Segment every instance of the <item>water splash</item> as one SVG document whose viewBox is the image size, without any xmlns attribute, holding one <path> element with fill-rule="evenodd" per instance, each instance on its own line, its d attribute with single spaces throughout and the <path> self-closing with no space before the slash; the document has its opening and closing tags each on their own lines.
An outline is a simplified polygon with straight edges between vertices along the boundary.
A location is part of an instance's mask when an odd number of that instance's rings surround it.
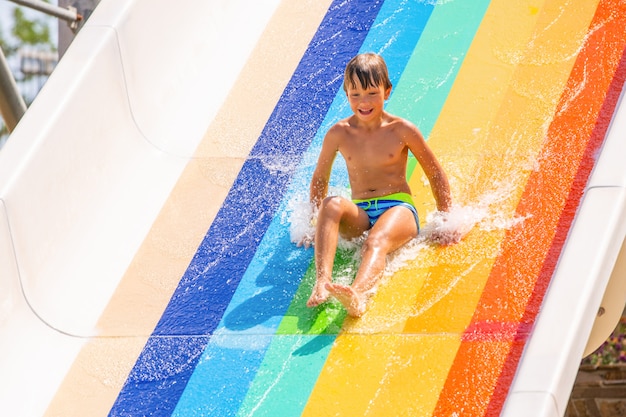
<svg viewBox="0 0 626 417">
<path fill-rule="evenodd" d="M 516 206 L 510 201 L 516 197 L 515 191 L 521 171 L 533 169 L 533 163 L 530 159 L 526 167 L 519 166 L 503 178 L 494 179 L 489 189 L 483 191 L 474 201 L 464 205 L 457 204 L 448 212 L 434 211 L 426 214 L 424 224 L 419 235 L 401 248 L 388 256 L 387 265 L 379 286 L 383 286 L 399 271 L 408 267 L 423 256 L 425 251 L 432 251 L 433 247 L 451 245 L 461 242 L 470 232 L 507 230 L 521 225 L 531 215 L 514 213 L 510 208 Z M 426 285 L 430 287 L 429 295 L 418 304 L 404 307 L 396 306 L 386 313 L 383 321 L 365 319 L 368 323 L 360 330 L 370 333 L 383 332 L 399 322 L 406 320 L 407 316 L 417 317 L 427 311 L 454 289 L 478 264 L 475 259 L 463 259 L 464 266 L 454 274 L 442 280 L 433 281 Z M 285 219 L 289 222 L 292 243 L 297 243 L 306 235 L 313 236 L 316 215 L 313 211 L 306 195 L 302 194 L 290 202 Z M 333 271 L 334 280 L 349 286 L 360 264 L 360 248 L 363 241 L 367 236 L 367 232 L 358 239 L 347 241 L 339 238 L 338 251 L 352 251 L 353 256 L 342 268 Z M 334 188 L 329 194 L 341 195 L 349 199 L 349 190 L 345 188 Z M 431 261 L 439 262 L 446 258 L 446 252 L 442 250 L 441 255 Z M 495 254 L 483 253 L 479 257 L 492 256 Z M 449 259 L 450 262 L 459 262 Z"/>
<path fill-rule="evenodd" d="M 302 242 L 304 238 L 312 238 L 315 234 L 315 226 L 317 219 L 317 209 L 310 204 L 308 194 L 302 193 L 298 193 L 292 200 L 288 202 L 286 209 L 282 216 L 281 221 L 289 224 L 291 242 L 296 243 Z M 334 187 L 330 186 L 328 195 L 335 195 L 350 199 L 350 190 L 344 187 Z M 353 248 L 357 242 L 340 239 L 339 243 L 339 247 L 345 249 Z"/>
<path fill-rule="evenodd" d="M 390 255 L 385 275 L 391 275 L 405 266 L 409 262 L 417 258 L 422 250 L 434 244 L 446 246 L 458 243 L 475 227 L 487 232 L 497 230 L 508 230 L 524 222 L 530 215 L 509 214 L 503 207 L 509 206 L 505 202 L 511 198 L 516 182 L 511 180 L 504 179 L 493 184 L 494 188 L 486 191 L 480 196 L 477 202 L 466 205 L 456 205 L 448 212 L 434 211 L 426 214 L 426 222 L 418 236 L 401 249 Z M 287 209 L 283 216 L 283 220 L 289 224 L 291 242 L 296 243 L 301 242 L 304 237 L 314 237 L 317 212 L 308 201 L 308 195 L 302 193 L 289 202 Z M 362 237 L 351 240 L 339 239 L 338 248 L 342 250 L 357 250 L 367 235 L 367 231 Z M 349 188 L 331 187 L 329 195 L 339 195 L 349 199 Z"/>
</svg>

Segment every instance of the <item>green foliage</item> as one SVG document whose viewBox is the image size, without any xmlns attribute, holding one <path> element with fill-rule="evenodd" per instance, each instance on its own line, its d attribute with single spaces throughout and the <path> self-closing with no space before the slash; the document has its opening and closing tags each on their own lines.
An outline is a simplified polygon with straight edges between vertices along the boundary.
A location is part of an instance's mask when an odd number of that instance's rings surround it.
<svg viewBox="0 0 626 417">
<path fill-rule="evenodd" d="M 19 41 L 23 45 L 42 45 L 54 50 L 56 46 L 52 43 L 50 33 L 50 28 L 44 20 L 40 19 L 35 19 L 31 20 L 25 17 L 25 15 L 22 9 L 16 7 L 13 11 L 13 15 L 15 23 L 12 29 L 12 33 Z"/>
<path fill-rule="evenodd" d="M 36 12 L 37 17 L 33 18 L 27 17 L 23 7 L 15 6 L 12 10 L 13 23 L 11 27 L 2 27 L 0 21 L 0 47 L 6 57 L 14 55 L 22 46 L 37 46 L 44 50 L 56 51 L 57 47 L 52 40 L 49 23 L 50 17 L 40 12 Z"/>
<path fill-rule="evenodd" d="M 2 35 L 4 32 L 4 27 L 3 29 L 1 22 L 0 25 L 0 49 L 2 49 L 3 53 L 6 55 L 9 50 L 11 49 L 10 46 L 4 38 L 4 36 Z"/>
<path fill-rule="evenodd" d="M 24 47 L 33 48 L 37 50 L 54 52 L 58 49 L 52 39 L 51 32 L 51 20 L 55 19 L 39 11 L 29 13 L 26 6 L 21 7 L 13 6 L 11 13 L 12 19 L 4 19 L 0 21 L 0 47 L 3 53 L 10 63 L 16 61 L 11 58 L 17 55 L 18 51 Z M 0 147 L 2 147 L 3 140 L 8 133 L 6 126 L 0 115 Z M 19 78 L 16 73 L 16 81 L 27 81 L 33 79 L 33 75 L 23 74 Z M 32 100 L 32 96 L 29 100 L 24 99 L 28 102 Z M 49 4 L 50 0 L 46 0 Z"/>
</svg>

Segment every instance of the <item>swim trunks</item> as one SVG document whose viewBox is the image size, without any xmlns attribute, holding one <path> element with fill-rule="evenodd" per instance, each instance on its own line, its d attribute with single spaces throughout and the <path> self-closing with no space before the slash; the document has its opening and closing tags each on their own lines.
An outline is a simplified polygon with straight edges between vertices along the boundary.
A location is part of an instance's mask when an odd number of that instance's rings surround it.
<svg viewBox="0 0 626 417">
<path fill-rule="evenodd" d="M 420 230 L 418 214 L 411 195 L 407 193 L 396 193 L 385 196 L 361 200 L 356 199 L 352 200 L 355 204 L 366 212 L 370 221 L 370 227 L 372 227 L 381 215 L 387 210 L 396 206 L 404 206 L 411 210 L 415 219 L 418 230 Z"/>
</svg>

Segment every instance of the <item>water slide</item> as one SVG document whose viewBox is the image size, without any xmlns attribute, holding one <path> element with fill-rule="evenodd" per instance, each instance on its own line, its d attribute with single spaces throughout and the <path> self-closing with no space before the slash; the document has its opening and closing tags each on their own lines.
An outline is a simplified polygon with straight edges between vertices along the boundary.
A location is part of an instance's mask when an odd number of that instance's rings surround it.
<svg viewBox="0 0 626 417">
<path fill-rule="evenodd" d="M 621 98 L 626 72 L 626 3 L 616 0 L 443 0 L 297 0 L 214 1 L 102 0 L 0 153 L 0 415 L 21 416 L 466 416 L 545 417 L 563 416 L 581 358 L 598 347 L 616 325 L 625 301 L 626 171 L 626 105 Z M 387 61 L 394 88 L 386 108 L 418 125 L 449 175 L 455 204 L 449 223 L 466 233 L 461 243 L 440 247 L 428 237 L 440 224 L 428 183 L 418 165 L 407 172 L 424 233 L 390 258 L 383 282 L 362 319 L 350 318 L 334 300 L 311 310 L 304 306 L 314 279 L 312 252 L 292 243 L 305 232 L 308 183 L 326 129 L 350 113 L 341 85 L 345 62 L 361 50 L 381 53 Z M 358 258 L 358 245 L 343 241 L 335 262 L 335 279 L 350 281 Z M 348 192 L 345 168 L 339 159 L 332 175 L 332 192 Z"/>
</svg>

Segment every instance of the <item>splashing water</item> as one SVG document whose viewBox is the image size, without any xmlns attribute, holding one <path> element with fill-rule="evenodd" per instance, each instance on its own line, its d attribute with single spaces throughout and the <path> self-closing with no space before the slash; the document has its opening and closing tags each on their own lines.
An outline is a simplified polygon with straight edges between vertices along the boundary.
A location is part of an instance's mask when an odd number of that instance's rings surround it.
<svg viewBox="0 0 626 417">
<path fill-rule="evenodd" d="M 480 231 L 508 230 L 523 223 L 529 216 L 520 215 L 510 212 L 510 199 L 515 197 L 514 189 L 516 182 L 515 177 L 492 182 L 493 187 L 478 197 L 478 201 L 467 205 L 456 205 L 448 212 L 432 211 L 425 216 L 426 221 L 418 236 L 398 250 L 388 256 L 387 264 L 378 289 L 397 272 L 412 264 L 420 257 L 422 252 L 436 246 L 446 246 L 455 244 L 463 240 L 468 233 L 476 228 Z M 367 332 L 383 331 L 397 322 L 405 320 L 407 316 L 418 316 L 428 310 L 447 294 L 478 265 L 472 261 L 457 275 L 447 277 L 442 281 L 432 282 L 431 295 L 420 301 L 419 305 L 410 307 L 408 311 L 404 308 L 394 308 L 386 314 L 383 321 L 377 322 L 367 321 Z M 307 196 L 301 195 L 291 201 L 282 220 L 288 220 L 292 242 L 297 243 L 306 235 L 312 237 L 315 233 L 315 222 L 317 213 L 313 211 Z M 345 265 L 333 271 L 333 280 L 348 286 L 356 274 L 360 261 L 360 247 L 367 235 L 367 231 L 360 238 L 349 241 L 340 238 L 338 244 L 338 254 L 346 261 L 346 251 L 350 251 L 353 255 Z M 349 189 L 334 189 L 328 194 L 341 195 L 349 199 Z"/>
<path fill-rule="evenodd" d="M 288 204 L 283 220 L 287 219 L 290 229 L 290 238 L 292 242 L 297 244 L 305 238 L 312 238 L 315 234 L 315 226 L 317 218 L 317 208 L 312 207 L 308 194 L 301 193 L 292 200 Z M 335 195 L 350 199 L 350 193 L 348 188 L 329 187 L 329 195 Z M 356 242 L 340 239 L 338 244 L 339 248 L 348 250 L 355 248 Z"/>
<path fill-rule="evenodd" d="M 482 231 L 488 232 L 496 230 L 508 230 L 523 223 L 530 215 L 519 215 L 510 213 L 503 207 L 507 207 L 506 201 L 512 197 L 516 181 L 510 178 L 494 183 L 494 189 L 487 190 L 480 196 L 477 202 L 466 205 L 454 205 L 449 212 L 434 211 L 426 215 L 426 222 L 418 237 L 390 257 L 385 275 L 391 275 L 419 256 L 420 251 L 433 244 L 445 246 L 458 243 L 473 229 L 477 227 Z"/>
<path fill-rule="evenodd" d="M 445 246 L 455 244 L 461 241 L 475 226 L 484 231 L 507 230 L 524 222 L 529 216 L 510 215 L 503 211 L 504 201 L 510 198 L 514 181 L 501 181 L 494 189 L 486 191 L 477 202 L 466 206 L 456 205 L 448 212 L 434 211 L 426 214 L 426 223 L 422 228 L 419 235 L 394 254 L 390 255 L 385 275 L 391 275 L 416 258 L 421 250 L 433 244 Z M 317 210 L 313 208 L 308 200 L 308 195 L 300 194 L 289 203 L 285 215 L 289 224 L 291 242 L 296 243 L 301 242 L 304 237 L 313 237 L 315 233 L 315 226 L 317 215 Z M 367 235 L 367 231 L 361 238 L 351 240 L 339 239 L 338 248 L 342 250 L 357 250 Z M 349 188 L 330 188 L 329 195 L 339 195 L 349 199 Z"/>
<path fill-rule="evenodd" d="M 288 207 L 284 215 L 289 223 L 290 231 L 290 238 L 291 242 L 297 244 L 305 239 L 311 239 L 315 233 L 315 220 L 317 217 L 317 210 L 312 207 L 306 196 L 299 195 L 288 203 Z"/>
</svg>

